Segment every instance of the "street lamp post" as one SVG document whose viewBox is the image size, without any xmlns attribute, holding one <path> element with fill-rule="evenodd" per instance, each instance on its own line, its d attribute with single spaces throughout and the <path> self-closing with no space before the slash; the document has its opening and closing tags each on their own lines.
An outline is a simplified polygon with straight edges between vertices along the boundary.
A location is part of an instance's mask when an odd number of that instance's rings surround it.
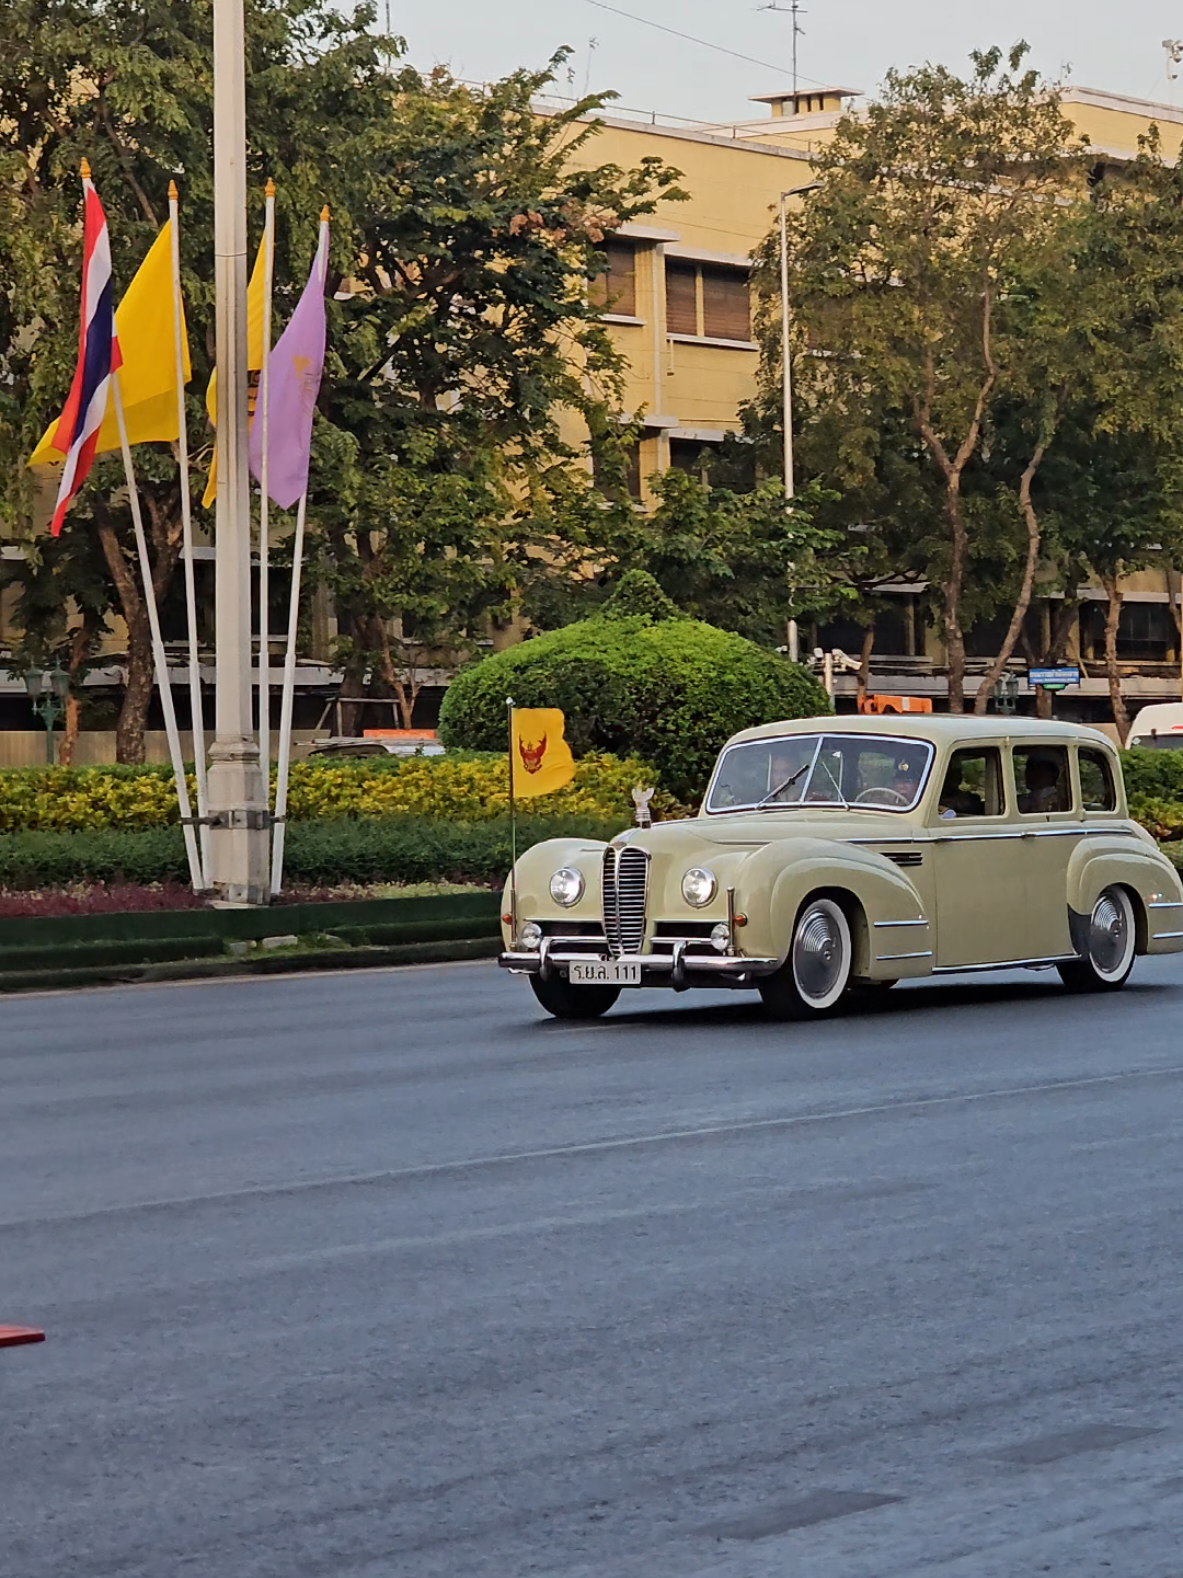
<svg viewBox="0 0 1183 1578">
<path fill-rule="evenodd" d="M 250 503 L 249 499 L 246 306 L 247 270 L 244 0 L 213 0 L 216 351 L 218 384 L 215 586 L 216 612 L 215 737 L 211 746 L 208 785 L 210 825 L 210 881 L 217 903 L 228 905 L 266 904 L 269 894 L 269 811 L 264 772 L 252 720 L 251 664 Z"/>
<path fill-rule="evenodd" d="M 787 199 L 817 189 L 820 183 L 812 182 L 780 193 L 779 204 L 780 278 L 781 302 L 783 473 L 783 483 L 786 500 L 792 500 L 795 495 L 793 440 L 792 391 L 787 240 Z M 796 618 L 788 621 L 788 657 L 795 663 L 799 656 L 799 638 Z"/>
<path fill-rule="evenodd" d="M 57 661 L 48 670 L 42 670 L 34 667 L 28 670 L 24 677 L 25 686 L 34 712 L 42 721 L 46 730 L 46 763 L 51 766 L 55 764 L 54 731 L 57 721 L 63 716 L 71 682 L 68 674 Z"/>
</svg>

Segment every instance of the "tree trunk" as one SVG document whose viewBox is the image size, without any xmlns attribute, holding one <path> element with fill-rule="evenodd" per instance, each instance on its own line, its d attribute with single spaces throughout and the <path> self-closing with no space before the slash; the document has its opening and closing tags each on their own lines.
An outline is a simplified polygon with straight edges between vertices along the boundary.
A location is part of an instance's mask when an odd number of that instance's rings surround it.
<svg viewBox="0 0 1183 1578">
<path fill-rule="evenodd" d="M 127 674 L 123 699 L 116 727 L 116 759 L 118 763 L 140 765 L 146 760 L 145 733 L 148 713 L 152 699 L 155 680 L 150 631 L 147 614 L 142 605 L 139 615 L 128 629 Z"/>
<path fill-rule="evenodd" d="M 1116 574 L 1100 576 L 1108 598 L 1107 614 L 1104 635 L 1105 662 L 1111 703 L 1120 743 L 1124 746 L 1129 731 L 1130 721 L 1123 700 L 1120 674 L 1117 659 L 1117 638 L 1123 595 L 1119 588 Z"/>
<path fill-rule="evenodd" d="M 1027 549 L 1022 580 L 1009 625 L 1000 650 L 981 681 L 974 704 L 974 714 L 984 715 L 991 696 L 1019 637 L 1031 599 L 1041 544 L 1040 524 L 1031 499 L 1032 482 L 1046 449 L 1046 441 L 1038 444 L 1020 479 L 1019 500 L 1027 532 Z"/>
<path fill-rule="evenodd" d="M 964 634 L 959 617 L 962 586 L 968 541 L 960 504 L 959 488 L 950 483 L 947 506 L 952 531 L 953 551 L 945 593 L 944 616 L 948 678 L 948 707 L 950 712 L 959 713 L 964 711 L 965 654 Z"/>
<path fill-rule="evenodd" d="M 83 613 L 82 623 L 72 630 L 68 658 L 68 671 L 70 678 L 71 688 L 66 697 L 63 733 L 59 750 L 59 763 L 63 766 L 72 766 L 80 726 L 81 700 L 73 688 L 82 665 L 88 655 L 99 624 L 99 615 L 89 610 Z"/>
<path fill-rule="evenodd" d="M 874 626 L 870 625 L 865 629 L 861 646 L 860 663 L 857 678 L 857 709 L 861 713 L 865 708 L 869 682 L 871 657 L 874 644 Z"/>
</svg>

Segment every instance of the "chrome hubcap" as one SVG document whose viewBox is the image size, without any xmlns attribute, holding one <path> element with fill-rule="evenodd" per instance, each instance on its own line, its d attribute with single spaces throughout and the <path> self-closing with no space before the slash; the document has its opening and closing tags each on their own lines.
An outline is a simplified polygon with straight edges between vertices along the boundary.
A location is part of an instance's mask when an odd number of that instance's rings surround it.
<svg viewBox="0 0 1183 1578">
<path fill-rule="evenodd" d="M 1098 899 L 1091 917 L 1089 942 L 1090 954 L 1093 964 L 1102 975 L 1111 976 L 1119 972 L 1125 961 L 1128 945 L 1128 924 L 1125 909 L 1117 898 L 1107 892 Z"/>
<path fill-rule="evenodd" d="M 844 964 L 842 940 L 834 919 L 826 910 L 818 908 L 806 913 L 798 927 L 793 948 L 793 964 L 797 987 L 804 997 L 819 1001 L 825 999 L 838 984 Z"/>
</svg>

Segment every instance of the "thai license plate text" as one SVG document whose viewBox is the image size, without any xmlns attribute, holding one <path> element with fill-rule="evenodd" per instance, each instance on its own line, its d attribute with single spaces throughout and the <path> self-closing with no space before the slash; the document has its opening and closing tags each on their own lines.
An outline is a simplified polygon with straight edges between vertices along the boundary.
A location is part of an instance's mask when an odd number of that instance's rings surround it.
<svg viewBox="0 0 1183 1578">
<path fill-rule="evenodd" d="M 575 985 L 587 984 L 620 985 L 641 985 L 641 966 L 639 962 L 624 960 L 595 960 L 586 962 L 572 962 L 569 967 L 569 981 Z"/>
</svg>

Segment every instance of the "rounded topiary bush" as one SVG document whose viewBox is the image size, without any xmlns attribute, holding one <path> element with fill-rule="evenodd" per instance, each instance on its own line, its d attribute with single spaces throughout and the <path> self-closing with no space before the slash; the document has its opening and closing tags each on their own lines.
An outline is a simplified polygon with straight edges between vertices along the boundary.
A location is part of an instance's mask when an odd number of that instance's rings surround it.
<svg viewBox="0 0 1183 1578">
<path fill-rule="evenodd" d="M 491 655 L 461 671 L 447 690 L 440 716 L 440 735 L 449 746 L 489 750 L 505 749 L 507 695 L 520 707 L 561 707 L 566 715 L 566 736 L 576 756 L 595 750 L 637 755 L 654 766 L 664 787 L 683 800 L 701 795 L 720 746 L 735 730 L 778 719 L 820 715 L 831 711 L 825 692 L 805 669 L 738 636 L 684 617 L 654 619 L 649 613 L 618 616 L 611 603 L 597 616 Z"/>
</svg>

